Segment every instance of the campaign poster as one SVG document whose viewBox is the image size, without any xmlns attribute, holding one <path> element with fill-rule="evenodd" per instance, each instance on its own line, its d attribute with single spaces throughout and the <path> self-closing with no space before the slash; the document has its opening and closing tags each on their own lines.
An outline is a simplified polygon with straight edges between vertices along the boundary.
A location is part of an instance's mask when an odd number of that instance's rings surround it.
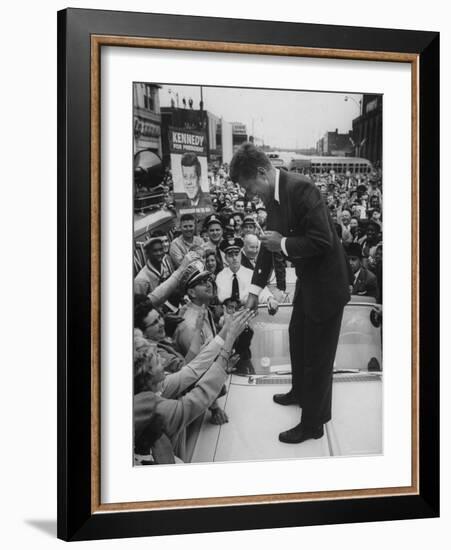
<svg viewBox="0 0 451 550">
<path fill-rule="evenodd" d="M 170 127 L 168 132 L 171 158 L 171 169 L 173 181 L 175 206 L 179 217 L 186 212 L 195 215 L 196 219 L 201 220 L 213 212 L 211 201 L 208 178 L 207 151 L 207 139 L 206 134 L 196 131 Z"/>
</svg>

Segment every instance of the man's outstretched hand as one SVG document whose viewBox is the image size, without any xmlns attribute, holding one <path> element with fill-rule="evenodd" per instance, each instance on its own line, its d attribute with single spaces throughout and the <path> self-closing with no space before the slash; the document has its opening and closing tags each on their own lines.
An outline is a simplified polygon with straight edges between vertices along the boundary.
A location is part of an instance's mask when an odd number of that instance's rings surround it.
<svg viewBox="0 0 451 550">
<path fill-rule="evenodd" d="M 269 315 L 275 315 L 277 312 L 279 307 L 279 303 L 278 302 L 275 298 L 271 297 L 272 298 L 269 298 L 267 303 Z"/>
<path fill-rule="evenodd" d="M 249 294 L 248 297 L 246 304 L 246 308 L 251 310 L 257 310 L 258 306 L 258 296 L 257 296 L 253 294 Z"/>
<path fill-rule="evenodd" d="M 219 407 L 215 408 L 210 409 L 211 415 L 210 419 L 210 423 L 217 425 L 221 425 L 227 423 L 229 420 L 227 415 L 223 409 Z"/>
<path fill-rule="evenodd" d="M 262 244 L 265 248 L 271 252 L 282 252 L 281 243 L 283 236 L 279 233 L 275 231 L 265 231 L 263 235 L 260 236 L 260 240 Z"/>
</svg>

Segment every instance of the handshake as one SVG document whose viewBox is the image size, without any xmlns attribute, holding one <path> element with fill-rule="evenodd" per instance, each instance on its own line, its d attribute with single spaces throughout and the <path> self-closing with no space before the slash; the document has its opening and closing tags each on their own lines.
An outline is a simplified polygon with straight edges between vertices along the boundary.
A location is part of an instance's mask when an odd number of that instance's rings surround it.
<svg viewBox="0 0 451 550">
<path fill-rule="evenodd" d="M 249 294 L 246 305 L 246 309 L 253 311 L 257 311 L 258 305 L 258 296 L 253 294 Z M 274 315 L 277 313 L 279 306 L 279 302 L 272 296 L 268 298 L 267 303 L 268 311 L 270 315 Z"/>
</svg>

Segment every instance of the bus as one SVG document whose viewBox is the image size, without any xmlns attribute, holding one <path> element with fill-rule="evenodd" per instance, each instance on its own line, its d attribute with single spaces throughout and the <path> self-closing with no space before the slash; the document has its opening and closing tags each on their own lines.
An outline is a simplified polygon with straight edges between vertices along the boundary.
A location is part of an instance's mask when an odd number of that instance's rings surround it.
<svg viewBox="0 0 451 550">
<path fill-rule="evenodd" d="M 287 169 L 287 166 L 284 160 L 278 153 L 274 152 L 269 152 L 271 153 L 267 153 L 267 155 L 271 163 L 275 168 L 282 169 Z"/>
<path fill-rule="evenodd" d="M 332 171 L 338 175 L 365 175 L 370 174 L 373 170 L 372 163 L 368 160 L 363 158 L 355 157 L 323 156 L 317 156 L 297 155 L 291 159 L 288 169 L 291 171 L 300 173 L 321 174 L 328 174 Z"/>
</svg>

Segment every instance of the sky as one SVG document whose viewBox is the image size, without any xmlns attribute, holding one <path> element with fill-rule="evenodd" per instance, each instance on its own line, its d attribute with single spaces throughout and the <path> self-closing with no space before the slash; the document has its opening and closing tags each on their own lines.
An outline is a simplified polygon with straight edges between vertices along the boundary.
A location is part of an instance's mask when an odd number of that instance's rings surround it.
<svg viewBox="0 0 451 550">
<path fill-rule="evenodd" d="M 338 129 L 339 133 L 346 133 L 352 129 L 352 120 L 359 115 L 361 94 L 349 94 L 334 92 L 291 91 L 242 88 L 228 88 L 203 86 L 204 109 L 229 122 L 241 122 L 247 125 L 247 134 L 252 134 L 252 127 L 256 137 L 262 139 L 265 144 L 286 149 L 305 148 L 315 147 L 318 140 L 328 131 Z M 163 85 L 160 91 L 160 107 L 170 106 L 171 96 L 176 103 L 176 94 L 179 93 L 179 106 L 182 107 L 182 98 L 192 98 L 194 103 L 193 108 L 199 110 L 200 94 L 200 86 Z M 352 98 L 345 101 L 345 97 Z"/>
</svg>

